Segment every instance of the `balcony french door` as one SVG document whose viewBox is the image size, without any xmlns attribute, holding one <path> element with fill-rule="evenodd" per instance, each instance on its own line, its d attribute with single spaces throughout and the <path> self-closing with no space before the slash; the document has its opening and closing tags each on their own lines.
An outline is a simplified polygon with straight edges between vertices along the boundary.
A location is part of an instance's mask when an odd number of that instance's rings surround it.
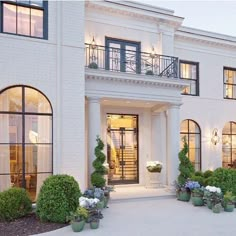
<svg viewBox="0 0 236 236">
<path fill-rule="evenodd" d="M 137 42 L 125 41 L 117 39 L 106 38 L 106 69 L 108 70 L 122 72 L 135 73 L 141 73 L 140 56 L 140 43 Z"/>
<path fill-rule="evenodd" d="M 137 125 L 138 117 L 135 115 L 120 115 L 108 114 L 107 117 L 107 154 L 109 166 L 109 170 L 108 181 L 109 184 L 125 184 L 138 183 L 138 129 Z"/>
</svg>

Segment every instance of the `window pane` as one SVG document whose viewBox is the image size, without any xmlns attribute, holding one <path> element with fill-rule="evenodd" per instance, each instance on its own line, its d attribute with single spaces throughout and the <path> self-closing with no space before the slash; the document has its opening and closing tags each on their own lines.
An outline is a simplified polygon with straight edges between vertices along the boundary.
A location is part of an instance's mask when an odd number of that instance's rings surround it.
<svg viewBox="0 0 236 236">
<path fill-rule="evenodd" d="M 14 115 L 4 114 L 0 114 L 0 131 L 1 129 L 0 136 L 0 143 L 22 143 L 22 116 L 20 115 Z"/>
<path fill-rule="evenodd" d="M 45 97 L 45 96 L 40 93 L 36 90 L 29 88 L 25 88 L 25 111 L 27 112 L 44 113 L 52 113 L 50 105 L 48 101 Z"/>
<path fill-rule="evenodd" d="M 30 9 L 25 7 L 22 7 L 18 6 L 17 9 L 17 33 L 19 34 L 26 35 L 30 35 Z"/>
<path fill-rule="evenodd" d="M 19 111 L 22 111 L 22 88 L 12 88 L 5 91 L 1 94 L 0 95 L 0 111 L 21 112 Z"/>
<path fill-rule="evenodd" d="M 185 120 L 181 122 L 180 130 L 182 134 L 183 131 L 184 133 L 188 133 L 188 120 Z"/>
<path fill-rule="evenodd" d="M 39 37 L 43 37 L 43 11 L 41 10 L 31 9 L 31 36 Z"/>
<path fill-rule="evenodd" d="M 16 6 L 4 3 L 3 6 L 3 32 L 14 33 L 15 35 L 16 31 Z"/>
<path fill-rule="evenodd" d="M 200 133 L 200 131 L 198 125 L 194 122 L 190 120 L 189 123 L 189 133 Z"/>
<path fill-rule="evenodd" d="M 26 115 L 25 118 L 25 142 L 27 143 L 31 143 L 35 144 L 40 143 L 52 143 L 52 117 L 50 116 L 42 116 L 30 115 Z"/>
</svg>

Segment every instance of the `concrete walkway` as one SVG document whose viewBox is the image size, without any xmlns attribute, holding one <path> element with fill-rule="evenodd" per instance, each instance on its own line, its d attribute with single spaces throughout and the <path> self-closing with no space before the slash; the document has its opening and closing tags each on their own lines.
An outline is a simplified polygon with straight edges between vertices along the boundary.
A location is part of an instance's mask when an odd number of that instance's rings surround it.
<svg viewBox="0 0 236 236">
<path fill-rule="evenodd" d="M 78 234 L 88 236 L 147 236 L 155 236 L 159 235 L 164 236 L 184 236 L 188 235 L 195 236 L 232 236 L 236 235 L 236 228 L 235 224 L 236 216 L 236 211 L 232 213 L 227 213 L 222 211 L 219 215 L 214 213 L 206 207 L 194 207 L 190 202 L 188 203 L 177 201 L 174 196 L 168 195 L 156 196 L 158 197 L 152 196 L 133 199 L 126 198 L 120 199 L 114 199 L 110 201 L 109 208 L 103 210 L 104 219 L 101 220 L 99 229 L 95 230 L 90 229 L 87 223 L 83 231 Z M 70 226 L 61 229 L 43 234 L 40 236 L 73 236 L 77 234 L 73 232 Z"/>
</svg>

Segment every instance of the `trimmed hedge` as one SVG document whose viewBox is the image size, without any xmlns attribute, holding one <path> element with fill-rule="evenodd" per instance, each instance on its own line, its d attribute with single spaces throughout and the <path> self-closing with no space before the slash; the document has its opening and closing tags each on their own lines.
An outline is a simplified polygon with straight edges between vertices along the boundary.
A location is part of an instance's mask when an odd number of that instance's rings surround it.
<svg viewBox="0 0 236 236">
<path fill-rule="evenodd" d="M 5 221 L 10 221 L 21 217 L 26 215 L 32 211 L 32 204 L 29 196 L 25 189 L 21 188 L 14 187 L 0 193 L 0 220 Z"/>
<path fill-rule="evenodd" d="M 218 168 L 213 172 L 212 176 L 208 178 L 208 185 L 219 187 L 220 187 L 223 193 L 226 193 L 226 191 L 230 191 L 234 194 L 232 195 L 236 195 L 236 169 L 230 169 L 222 168 Z"/>
<path fill-rule="evenodd" d="M 37 201 L 36 208 L 36 213 L 39 218 L 43 221 L 47 221 L 61 223 L 65 223 L 67 220 L 67 216 L 71 213 L 69 212 L 74 212 L 77 208 L 79 204 L 79 198 L 81 195 L 79 185 L 75 179 L 71 176 L 67 175 L 55 175 L 47 178 L 44 182 L 40 190 Z"/>
</svg>

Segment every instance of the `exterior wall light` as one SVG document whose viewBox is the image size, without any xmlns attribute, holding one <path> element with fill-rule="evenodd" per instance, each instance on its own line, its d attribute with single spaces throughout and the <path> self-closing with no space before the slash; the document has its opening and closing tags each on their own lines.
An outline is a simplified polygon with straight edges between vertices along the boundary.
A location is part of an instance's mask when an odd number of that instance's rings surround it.
<svg viewBox="0 0 236 236">
<path fill-rule="evenodd" d="M 94 37 L 94 35 L 91 43 L 91 48 L 94 49 L 97 47 Z"/>
<path fill-rule="evenodd" d="M 155 58 L 155 53 L 156 55 L 154 47 L 152 47 L 152 52 L 151 50 L 150 56 L 151 58 Z"/>
<path fill-rule="evenodd" d="M 218 130 L 215 128 L 214 127 L 212 134 L 211 142 L 212 142 L 215 146 L 218 142 L 219 144 L 220 138 L 218 134 Z"/>
</svg>

